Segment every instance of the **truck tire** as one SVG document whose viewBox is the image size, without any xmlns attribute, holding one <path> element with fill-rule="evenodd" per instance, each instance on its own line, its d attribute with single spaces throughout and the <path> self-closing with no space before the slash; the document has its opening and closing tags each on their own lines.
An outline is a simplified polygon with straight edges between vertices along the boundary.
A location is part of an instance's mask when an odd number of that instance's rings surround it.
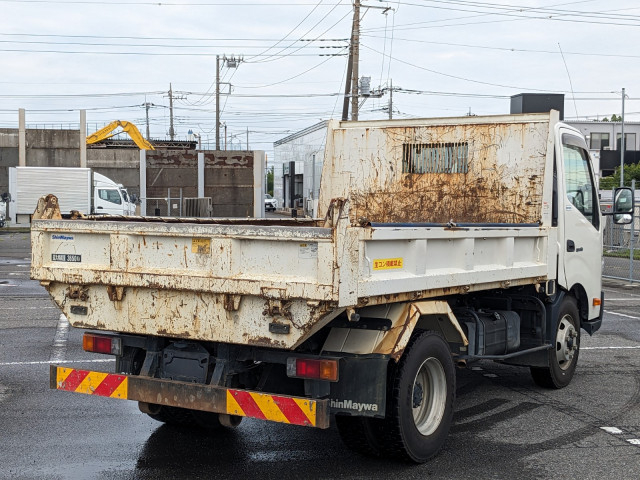
<svg viewBox="0 0 640 480">
<path fill-rule="evenodd" d="M 549 350 L 549 367 L 531 367 L 531 375 L 536 384 L 545 388 L 558 389 L 566 387 L 572 380 L 576 367 L 579 355 L 580 335 L 580 319 L 576 299 L 570 296 L 565 296 L 559 309 L 555 343 L 555 347 Z"/>
<path fill-rule="evenodd" d="M 342 441 L 352 451 L 371 457 L 377 457 L 381 456 L 383 450 L 382 443 L 384 436 L 384 420 L 375 418 L 361 417 L 342 415 L 336 415 L 335 420 L 338 431 Z"/>
<path fill-rule="evenodd" d="M 432 331 L 424 331 L 413 335 L 399 363 L 391 366 L 388 380 L 387 407 L 384 425 L 384 453 L 393 457 L 417 463 L 422 463 L 430 459 L 441 449 L 448 435 L 454 410 L 456 376 L 455 369 L 448 343 L 439 333 Z"/>
</svg>

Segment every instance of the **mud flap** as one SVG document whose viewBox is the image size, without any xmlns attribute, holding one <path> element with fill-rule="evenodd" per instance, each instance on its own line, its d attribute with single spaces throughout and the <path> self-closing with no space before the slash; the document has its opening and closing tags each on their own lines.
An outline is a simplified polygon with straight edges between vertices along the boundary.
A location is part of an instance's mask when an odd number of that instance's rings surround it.
<svg viewBox="0 0 640 480">
<path fill-rule="evenodd" d="M 377 355 L 378 356 L 364 356 L 344 357 L 341 362 L 340 369 L 340 381 L 331 384 L 330 399 L 330 414 L 340 413 L 356 416 L 381 418 L 385 417 L 386 399 L 386 389 L 387 369 L 390 357 Z"/>
</svg>

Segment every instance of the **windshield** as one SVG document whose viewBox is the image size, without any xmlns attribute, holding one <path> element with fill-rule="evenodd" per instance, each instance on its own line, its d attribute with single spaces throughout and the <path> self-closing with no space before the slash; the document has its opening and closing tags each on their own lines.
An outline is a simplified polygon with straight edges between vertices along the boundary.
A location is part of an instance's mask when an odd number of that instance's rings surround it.
<svg viewBox="0 0 640 480">
<path fill-rule="evenodd" d="M 114 189 L 98 189 L 99 198 L 108 202 L 121 205 L 122 201 L 119 191 Z"/>
<path fill-rule="evenodd" d="M 123 197 L 126 202 L 130 202 L 127 192 L 125 189 L 120 189 L 121 192 Z"/>
</svg>

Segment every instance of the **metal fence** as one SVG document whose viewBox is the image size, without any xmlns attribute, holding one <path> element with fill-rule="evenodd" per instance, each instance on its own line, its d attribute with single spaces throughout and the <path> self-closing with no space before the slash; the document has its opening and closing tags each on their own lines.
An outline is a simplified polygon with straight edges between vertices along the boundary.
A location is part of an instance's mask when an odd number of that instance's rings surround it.
<svg viewBox="0 0 640 480">
<path fill-rule="evenodd" d="M 633 222 L 628 225 L 614 225 L 612 216 L 604 216 L 603 221 L 605 222 L 603 244 L 603 277 L 624 280 L 631 282 L 640 282 L 640 207 L 636 199 L 636 205 Z"/>
<path fill-rule="evenodd" d="M 182 216 L 182 207 L 183 193 L 182 188 L 167 188 L 167 197 L 151 197 L 141 198 L 141 202 L 146 202 L 146 214 L 149 216 L 175 216 L 177 217 Z"/>
</svg>

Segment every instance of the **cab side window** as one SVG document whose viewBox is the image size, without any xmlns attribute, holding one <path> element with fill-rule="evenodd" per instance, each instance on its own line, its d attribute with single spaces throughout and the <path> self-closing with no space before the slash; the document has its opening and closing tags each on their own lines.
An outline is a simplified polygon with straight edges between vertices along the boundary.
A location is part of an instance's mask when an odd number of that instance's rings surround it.
<svg viewBox="0 0 640 480">
<path fill-rule="evenodd" d="M 578 146 L 565 143 L 563 147 L 565 174 L 565 186 L 568 199 L 575 208 L 597 229 L 599 229 L 599 221 L 597 195 L 594 182 L 589 167 L 589 158 L 587 152 L 582 148 Z"/>
<path fill-rule="evenodd" d="M 118 191 L 117 190 L 103 189 L 98 189 L 99 198 L 101 199 L 118 205 L 122 203 L 122 200 Z"/>
</svg>

